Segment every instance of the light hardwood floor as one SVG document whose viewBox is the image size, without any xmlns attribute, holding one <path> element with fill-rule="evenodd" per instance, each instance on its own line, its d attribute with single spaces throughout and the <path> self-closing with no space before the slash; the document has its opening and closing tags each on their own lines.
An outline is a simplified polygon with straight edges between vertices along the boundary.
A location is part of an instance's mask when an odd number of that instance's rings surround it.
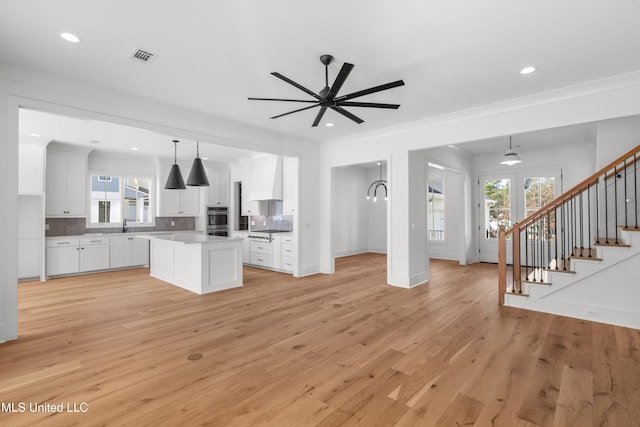
<svg viewBox="0 0 640 427">
<path fill-rule="evenodd" d="M 2 403 L 27 404 L 25 413 L 0 413 L 0 426 L 56 425 L 283 426 L 640 426 L 640 331 L 497 306 L 497 266 L 482 264 L 461 267 L 453 262 L 432 260 L 430 283 L 408 290 L 386 286 L 386 256 L 367 254 L 337 259 L 337 274 L 301 278 L 245 267 L 245 287 L 201 297 L 149 277 L 146 268 L 19 284 L 19 340 L 0 345 L 0 394 Z M 85 413 L 29 413 L 29 403 L 74 404 Z"/>
</svg>

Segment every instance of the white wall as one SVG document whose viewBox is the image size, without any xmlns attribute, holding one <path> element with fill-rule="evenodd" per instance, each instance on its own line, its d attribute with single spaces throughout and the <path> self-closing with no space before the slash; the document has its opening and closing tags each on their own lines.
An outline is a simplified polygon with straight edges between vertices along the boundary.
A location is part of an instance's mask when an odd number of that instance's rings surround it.
<svg viewBox="0 0 640 427">
<path fill-rule="evenodd" d="M 365 167 L 339 167 L 333 170 L 333 202 L 335 206 L 334 214 L 335 219 L 332 231 L 334 240 L 334 255 L 338 257 L 367 252 L 369 244 L 369 214 L 371 201 L 367 201 L 365 197 L 368 184 L 368 172 Z"/>
<path fill-rule="evenodd" d="M 597 169 L 603 168 L 623 154 L 640 145 L 640 117 L 626 117 L 624 118 L 609 120 L 598 123 L 597 130 Z"/>
<path fill-rule="evenodd" d="M 141 155 L 129 155 L 122 153 L 116 153 L 97 151 L 91 151 L 88 157 L 88 171 L 109 172 L 114 174 L 121 173 L 135 173 L 145 175 L 156 175 L 155 162 L 153 157 Z"/>
</svg>

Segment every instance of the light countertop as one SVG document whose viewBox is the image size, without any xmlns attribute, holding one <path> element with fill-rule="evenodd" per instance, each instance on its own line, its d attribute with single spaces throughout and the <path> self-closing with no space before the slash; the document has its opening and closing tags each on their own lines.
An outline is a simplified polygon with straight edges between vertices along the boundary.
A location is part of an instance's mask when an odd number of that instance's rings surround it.
<svg viewBox="0 0 640 427">
<path fill-rule="evenodd" d="M 242 239 L 238 238 L 218 236 L 211 236 L 201 233 L 194 232 L 192 233 L 188 233 L 180 232 L 182 233 L 168 234 L 148 234 L 136 235 L 137 238 L 152 240 L 156 240 L 179 243 L 182 244 L 195 244 L 218 243 L 237 241 L 242 241 Z"/>
</svg>

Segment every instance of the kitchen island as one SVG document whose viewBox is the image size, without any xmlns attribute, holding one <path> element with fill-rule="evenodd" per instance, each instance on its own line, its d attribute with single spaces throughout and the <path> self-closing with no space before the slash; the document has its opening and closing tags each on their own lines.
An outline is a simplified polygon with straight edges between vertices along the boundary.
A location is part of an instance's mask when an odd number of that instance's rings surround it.
<svg viewBox="0 0 640 427">
<path fill-rule="evenodd" d="M 243 282 L 242 277 L 242 239 L 207 235 L 195 233 L 154 234 L 135 236 L 141 239 L 146 239 L 150 241 L 150 275 L 159 279 L 199 294 L 203 294 L 241 286 Z"/>
</svg>

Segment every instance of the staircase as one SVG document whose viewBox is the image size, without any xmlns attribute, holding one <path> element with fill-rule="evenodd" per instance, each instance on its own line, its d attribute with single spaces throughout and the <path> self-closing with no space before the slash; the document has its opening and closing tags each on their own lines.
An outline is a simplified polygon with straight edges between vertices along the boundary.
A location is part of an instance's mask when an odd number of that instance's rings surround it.
<svg viewBox="0 0 640 427">
<path fill-rule="evenodd" d="M 638 202 L 639 188 L 638 171 L 640 155 L 640 145 L 608 165 L 508 230 L 501 228 L 499 235 L 499 296 L 501 304 L 640 329 L 640 214 Z M 507 249 L 510 245 L 512 265 L 507 265 Z"/>
</svg>

